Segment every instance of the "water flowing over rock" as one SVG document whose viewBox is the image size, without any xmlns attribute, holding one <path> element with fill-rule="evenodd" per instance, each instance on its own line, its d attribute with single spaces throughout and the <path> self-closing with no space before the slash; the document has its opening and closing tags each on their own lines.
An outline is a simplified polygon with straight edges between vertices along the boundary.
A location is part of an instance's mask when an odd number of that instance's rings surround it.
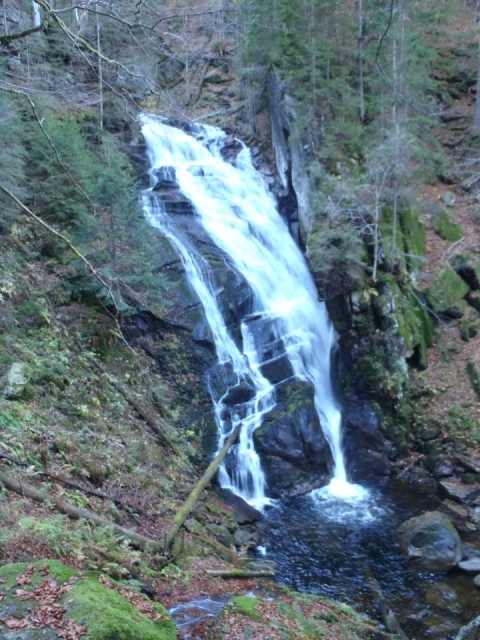
<svg viewBox="0 0 480 640">
<path fill-rule="evenodd" d="M 398 530 L 399 540 L 402 551 L 421 570 L 436 572 L 444 572 L 456 566 L 463 556 L 463 546 L 458 533 L 449 518 L 443 513 L 436 511 L 431 511 L 410 519 L 403 523 Z"/>
<path fill-rule="evenodd" d="M 302 255 L 291 236 L 261 178 L 252 166 L 249 151 L 238 141 L 213 127 L 188 125 L 187 132 L 172 128 L 158 118 L 143 116 L 143 129 L 152 166 L 152 189 L 144 193 L 145 217 L 172 245 L 179 255 L 191 288 L 202 307 L 209 329 L 200 321 L 195 336 L 214 341 L 218 361 L 205 376 L 214 402 L 220 445 L 239 421 L 243 426 L 238 444 L 233 447 L 219 475 L 221 485 L 236 492 L 252 503 L 264 500 L 267 490 L 270 495 L 281 493 L 298 480 L 327 481 L 332 467 L 337 481 L 347 483 L 340 438 L 341 415 L 333 393 L 330 377 L 330 355 L 334 334 L 323 303 L 318 303 L 316 290 Z M 305 388 L 299 406 L 286 406 L 287 389 Z M 268 465 L 268 490 L 258 453 L 263 463 L 274 458 L 278 463 Z M 260 447 L 257 453 L 252 434 L 263 425 L 267 427 L 254 439 Z"/>
</svg>

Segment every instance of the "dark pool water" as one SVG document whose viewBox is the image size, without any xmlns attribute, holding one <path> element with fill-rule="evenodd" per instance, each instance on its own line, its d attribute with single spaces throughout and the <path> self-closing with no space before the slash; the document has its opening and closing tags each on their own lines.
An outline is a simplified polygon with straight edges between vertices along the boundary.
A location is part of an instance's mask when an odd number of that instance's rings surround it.
<svg viewBox="0 0 480 640">
<path fill-rule="evenodd" d="M 410 638 L 434 638 L 440 640 L 454 638 L 459 628 L 480 613 L 480 596 L 473 585 L 473 579 L 455 571 L 440 575 L 418 572 L 402 557 L 396 538 L 396 530 L 401 522 L 424 511 L 436 509 L 439 505 L 438 498 L 422 489 L 398 482 L 389 482 L 387 487 L 368 487 L 368 497 L 359 501 L 342 500 L 310 495 L 280 501 L 266 512 L 262 525 L 262 545 L 265 549 L 265 558 L 276 561 L 277 581 L 299 591 L 314 593 L 349 603 L 358 611 L 378 619 L 376 601 L 380 592 Z"/>
</svg>

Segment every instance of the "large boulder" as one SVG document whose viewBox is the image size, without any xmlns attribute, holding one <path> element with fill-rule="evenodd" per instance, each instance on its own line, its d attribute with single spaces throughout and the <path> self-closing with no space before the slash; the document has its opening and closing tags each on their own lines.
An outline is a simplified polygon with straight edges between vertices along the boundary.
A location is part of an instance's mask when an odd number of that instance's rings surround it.
<svg viewBox="0 0 480 640">
<path fill-rule="evenodd" d="M 443 513 L 436 511 L 423 513 L 404 522 L 398 529 L 398 536 L 401 549 L 408 559 L 412 560 L 418 569 L 433 572 L 444 572 L 456 566 L 463 556 L 463 546 L 458 533 L 449 518 Z"/>
<path fill-rule="evenodd" d="M 28 368 L 26 364 L 17 362 L 10 365 L 10 366 L 5 375 L 0 380 L 0 390 L 6 399 L 14 400 L 20 398 L 23 394 L 28 381 Z"/>
<path fill-rule="evenodd" d="M 280 383 L 277 388 L 277 405 L 264 418 L 263 424 L 254 432 L 255 447 L 261 459 L 263 468 L 266 474 L 269 491 L 274 497 L 286 494 L 296 486 L 303 485 L 313 486 L 325 483 L 330 474 L 333 464 L 331 451 L 323 433 L 314 404 L 314 391 L 310 384 L 296 380 Z"/>
<path fill-rule="evenodd" d="M 445 314 L 464 298 L 469 291 L 469 287 L 461 277 L 450 266 L 446 266 L 442 271 L 437 274 L 434 284 L 427 290 L 426 295 L 428 304 L 433 311 L 439 314 Z"/>
</svg>

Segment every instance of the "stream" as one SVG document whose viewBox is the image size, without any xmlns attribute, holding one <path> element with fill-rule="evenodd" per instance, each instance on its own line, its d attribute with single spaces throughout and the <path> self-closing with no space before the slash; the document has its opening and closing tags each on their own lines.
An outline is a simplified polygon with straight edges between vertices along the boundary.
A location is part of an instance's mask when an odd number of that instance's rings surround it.
<svg viewBox="0 0 480 640">
<path fill-rule="evenodd" d="M 145 115 L 140 118 L 151 164 L 151 188 L 143 192 L 144 218 L 176 249 L 191 289 L 203 310 L 218 361 L 206 374 L 218 431 L 218 449 L 236 426 L 242 424 L 239 440 L 232 448 L 219 473 L 219 483 L 265 513 L 261 524 L 262 542 L 258 552 L 276 563 L 277 581 L 295 589 L 350 603 L 357 611 L 378 619 L 376 604 L 383 597 L 410 638 L 454 639 L 458 629 L 480 613 L 480 602 L 471 577 L 453 571 L 443 575 L 417 572 L 402 556 L 395 536 L 399 524 L 411 517 L 438 508 L 439 498 L 423 488 L 390 481 L 385 485 L 361 486 L 349 483 L 341 443 L 341 409 L 331 384 L 330 357 L 336 337 L 303 256 L 277 212 L 274 200 L 252 164 L 249 150 L 237 140 L 237 156 L 228 158 L 224 152 L 228 140 L 225 133 L 214 127 L 189 124 L 185 132 L 157 117 Z M 300 497 L 277 500 L 269 487 L 300 478 L 328 478 L 325 488 Z M 213 615 L 223 603 L 213 596 L 196 602 L 190 612 L 183 605 L 175 612 L 180 625 L 188 624 L 191 618 Z M 249 292 L 240 305 L 239 291 Z"/>
<path fill-rule="evenodd" d="M 389 481 L 385 487 L 369 487 L 368 497 L 359 501 L 339 500 L 327 495 L 323 498 L 314 494 L 282 500 L 267 511 L 261 524 L 263 557 L 276 563 L 277 581 L 297 591 L 312 593 L 348 603 L 360 613 L 364 613 L 373 619 L 379 619 L 374 597 L 380 590 L 409 638 L 445 640 L 454 638 L 459 628 L 480 614 L 480 601 L 471 576 L 454 570 L 445 574 L 436 574 L 417 571 L 402 555 L 396 539 L 396 530 L 403 521 L 420 513 L 438 508 L 440 502 L 437 496 L 426 489 L 396 481 Z"/>
</svg>

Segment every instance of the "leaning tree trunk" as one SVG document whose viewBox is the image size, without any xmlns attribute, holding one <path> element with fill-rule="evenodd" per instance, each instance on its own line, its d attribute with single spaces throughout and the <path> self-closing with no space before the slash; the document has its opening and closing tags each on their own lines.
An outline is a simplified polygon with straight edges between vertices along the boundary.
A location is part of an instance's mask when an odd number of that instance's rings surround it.
<svg viewBox="0 0 480 640">
<path fill-rule="evenodd" d="M 215 458 L 208 467 L 198 482 L 190 493 L 187 499 L 177 512 L 174 517 L 171 529 L 166 538 L 165 547 L 166 552 L 173 542 L 177 533 L 196 503 L 201 493 L 210 481 L 220 465 L 228 451 L 239 435 L 242 426 L 240 422 L 232 432 Z"/>
</svg>

